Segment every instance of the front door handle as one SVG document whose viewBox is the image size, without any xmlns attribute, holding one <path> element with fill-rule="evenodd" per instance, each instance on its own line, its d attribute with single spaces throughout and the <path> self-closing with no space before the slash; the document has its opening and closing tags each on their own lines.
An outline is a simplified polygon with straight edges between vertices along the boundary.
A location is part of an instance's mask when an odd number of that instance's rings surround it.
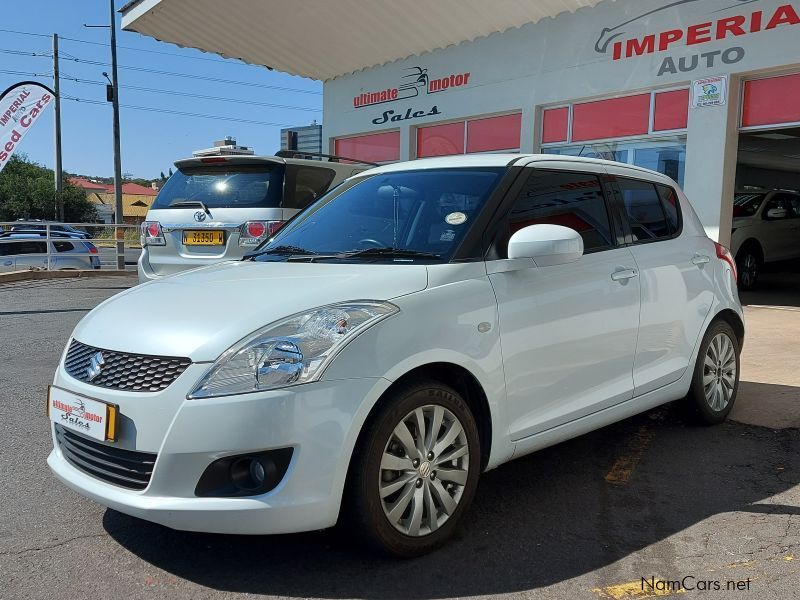
<svg viewBox="0 0 800 600">
<path fill-rule="evenodd" d="M 638 277 L 638 272 L 634 269 L 623 269 L 613 272 L 610 278 L 614 281 L 625 281 L 633 278 Z"/>
<path fill-rule="evenodd" d="M 13 264 L 13 261 L 9 260 L 8 260 L 4 262 L 4 266 L 9 266 Z"/>
<path fill-rule="evenodd" d="M 696 254 L 691 261 L 693 264 L 698 266 L 706 264 L 710 262 L 710 257 L 705 255 L 697 254 Z"/>
</svg>

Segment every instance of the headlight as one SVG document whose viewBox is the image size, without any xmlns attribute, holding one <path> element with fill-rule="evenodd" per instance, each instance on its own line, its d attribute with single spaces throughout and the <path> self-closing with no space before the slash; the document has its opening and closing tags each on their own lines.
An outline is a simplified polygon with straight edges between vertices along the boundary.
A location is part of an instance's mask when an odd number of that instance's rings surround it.
<svg viewBox="0 0 800 600">
<path fill-rule="evenodd" d="M 355 301 L 322 307 L 288 317 L 258 330 L 224 352 L 190 394 L 189 398 L 204 398 L 247 393 L 306 383 L 317 380 L 337 353 L 360 333 L 381 320 L 400 311 L 394 304 L 374 301 Z"/>
</svg>

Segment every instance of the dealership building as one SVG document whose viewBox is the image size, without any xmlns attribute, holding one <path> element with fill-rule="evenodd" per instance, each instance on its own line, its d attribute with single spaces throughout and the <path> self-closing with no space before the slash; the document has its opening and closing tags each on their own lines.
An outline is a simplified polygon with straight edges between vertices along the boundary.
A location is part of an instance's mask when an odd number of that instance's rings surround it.
<svg viewBox="0 0 800 600">
<path fill-rule="evenodd" d="M 207 0 L 137 0 L 123 7 L 123 28 L 184 46 L 193 47 L 324 82 L 323 147 L 333 153 L 378 162 L 467 153 L 498 152 L 538 152 L 600 157 L 655 169 L 676 179 L 685 189 L 711 236 L 729 242 L 735 190 L 763 188 L 800 189 L 800 0 L 471 0 L 342 2 L 272 0 L 226 3 Z"/>
</svg>

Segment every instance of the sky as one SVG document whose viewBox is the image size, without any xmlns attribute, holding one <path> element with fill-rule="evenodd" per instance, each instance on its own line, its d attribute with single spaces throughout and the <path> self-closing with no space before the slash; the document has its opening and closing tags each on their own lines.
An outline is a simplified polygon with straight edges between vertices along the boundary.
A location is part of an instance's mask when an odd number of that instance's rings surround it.
<svg viewBox="0 0 800 600">
<path fill-rule="evenodd" d="M 252 146 L 258 154 L 271 154 L 280 148 L 280 127 L 306 125 L 322 117 L 322 83 L 277 72 L 195 50 L 183 48 L 134 33 L 119 30 L 121 16 L 116 13 L 121 114 L 122 171 L 138 178 L 153 179 L 168 171 L 175 160 L 191 156 L 193 150 L 210 147 L 214 141 L 232 135 L 240 145 Z M 84 28 L 84 24 L 109 24 L 109 3 L 96 0 L 43 0 L 35 10 L 6 10 L 0 23 L 0 92 L 20 80 L 35 80 L 53 86 L 52 33 L 58 33 L 61 77 L 62 151 L 63 170 L 73 173 L 105 177 L 113 177 L 113 139 L 111 103 L 106 103 L 104 70 L 110 74 L 109 28 Z M 18 152 L 51 169 L 54 164 L 53 108 L 49 108 L 20 144 Z M 187 116 L 130 108 L 124 105 L 202 115 Z M 185 77 L 148 72 L 139 69 L 189 75 Z M 225 79 L 233 84 L 199 78 Z M 117 10 L 126 0 L 115 0 Z M 289 88 L 296 91 L 277 90 L 272 87 Z M 223 100 L 199 98 L 195 96 L 209 96 Z M 280 105 L 287 108 L 276 108 L 262 104 Z M 105 63 L 98 66 L 84 61 Z"/>
</svg>

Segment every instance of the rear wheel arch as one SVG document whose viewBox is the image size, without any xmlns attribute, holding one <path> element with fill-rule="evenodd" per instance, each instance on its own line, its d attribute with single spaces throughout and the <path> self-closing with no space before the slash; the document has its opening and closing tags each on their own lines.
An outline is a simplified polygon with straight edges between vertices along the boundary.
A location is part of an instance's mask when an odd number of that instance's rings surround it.
<svg viewBox="0 0 800 600">
<path fill-rule="evenodd" d="M 763 247 L 757 238 L 749 238 L 743 242 L 737 252 L 736 259 L 738 260 L 740 256 L 742 256 L 745 251 L 753 251 L 759 259 L 763 262 L 764 260 L 764 254 Z"/>
<path fill-rule="evenodd" d="M 721 321 L 728 323 L 736 334 L 740 351 L 744 344 L 745 332 L 744 322 L 740 316 L 734 311 L 730 309 L 724 309 L 717 314 L 709 325 L 709 329 L 714 323 Z"/>
</svg>

